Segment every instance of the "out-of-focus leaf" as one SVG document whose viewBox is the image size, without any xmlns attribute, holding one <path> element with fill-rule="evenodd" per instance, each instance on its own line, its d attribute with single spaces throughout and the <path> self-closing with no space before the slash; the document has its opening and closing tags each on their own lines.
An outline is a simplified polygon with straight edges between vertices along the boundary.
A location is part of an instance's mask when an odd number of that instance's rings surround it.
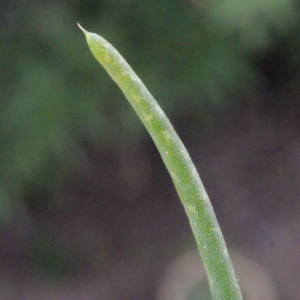
<svg viewBox="0 0 300 300">
<path fill-rule="evenodd" d="M 226 34 L 230 34 L 237 37 L 245 51 L 246 50 L 254 51 L 263 50 L 269 46 L 278 35 L 286 33 L 294 25 L 298 17 L 298 13 L 295 1 L 291 0 L 257 0 L 253 1 L 239 0 L 231 0 L 225 1 L 215 0 L 209 15 L 216 28 Z"/>
</svg>

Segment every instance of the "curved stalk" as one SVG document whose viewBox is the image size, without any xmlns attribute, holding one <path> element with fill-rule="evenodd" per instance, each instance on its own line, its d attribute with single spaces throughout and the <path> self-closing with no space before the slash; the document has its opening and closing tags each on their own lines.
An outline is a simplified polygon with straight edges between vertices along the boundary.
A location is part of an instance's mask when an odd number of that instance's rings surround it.
<svg viewBox="0 0 300 300">
<path fill-rule="evenodd" d="M 210 201 L 196 169 L 186 149 L 174 129 L 169 120 L 156 101 L 139 78 L 128 64 L 115 48 L 103 38 L 97 34 L 88 32 L 78 24 L 80 28 L 84 33 L 91 51 L 97 60 L 106 70 L 123 92 L 125 96 L 132 106 L 152 137 L 170 174 L 188 217 L 194 235 L 206 270 L 213 300 L 238 300 L 242 299 L 241 293 L 234 272 L 223 237 Z"/>
</svg>

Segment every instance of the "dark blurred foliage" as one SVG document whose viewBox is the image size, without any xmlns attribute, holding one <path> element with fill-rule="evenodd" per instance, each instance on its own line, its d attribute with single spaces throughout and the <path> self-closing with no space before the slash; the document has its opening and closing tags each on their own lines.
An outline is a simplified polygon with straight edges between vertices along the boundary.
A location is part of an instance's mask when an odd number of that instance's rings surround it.
<svg viewBox="0 0 300 300">
<path fill-rule="evenodd" d="M 127 147 L 138 147 L 147 134 L 118 88 L 92 56 L 80 31 L 76 25 L 77 21 L 89 31 L 99 33 L 117 48 L 141 78 L 171 119 L 181 124 L 179 131 L 190 141 L 198 138 L 199 132 L 243 104 L 242 98 L 251 102 L 253 93 L 266 93 L 298 78 L 300 62 L 300 34 L 299 3 L 289 0 L 222 1 L 180 0 L 166 0 L 138 1 L 134 0 L 70 1 L 1 1 L 0 8 L 1 43 L 0 48 L 0 83 L 1 87 L 0 144 L 0 210 L 3 228 L 11 228 L 16 221 L 33 212 L 38 220 L 44 218 L 43 212 L 52 210 L 62 198 L 66 198 L 66 185 L 70 191 L 77 178 L 87 176 L 93 164 L 91 153 L 118 153 L 120 162 Z M 43 239 L 37 238 L 37 247 L 33 241 L 33 253 L 44 253 L 38 257 L 51 257 L 55 260 L 54 265 L 59 265 L 60 258 L 52 253 L 63 253 L 51 247 Z M 48 246 L 50 254 L 44 254 Z"/>
</svg>

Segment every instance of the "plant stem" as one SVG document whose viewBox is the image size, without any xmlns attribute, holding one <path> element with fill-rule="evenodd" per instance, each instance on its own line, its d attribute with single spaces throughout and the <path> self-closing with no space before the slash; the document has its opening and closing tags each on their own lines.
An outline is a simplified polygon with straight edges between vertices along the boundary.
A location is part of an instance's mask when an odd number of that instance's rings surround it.
<svg viewBox="0 0 300 300">
<path fill-rule="evenodd" d="M 196 169 L 186 149 L 174 129 L 169 120 L 153 97 L 139 78 L 128 64 L 115 48 L 103 38 L 97 34 L 88 32 L 78 24 L 85 35 L 89 46 L 93 54 L 97 60 L 106 70 L 123 92 L 145 126 L 153 139 L 170 174 L 183 205 L 186 212 L 199 249 L 207 274 L 213 300 L 238 300 L 242 299 L 240 289 L 236 278 L 234 272 L 223 237 L 210 201 Z"/>
</svg>

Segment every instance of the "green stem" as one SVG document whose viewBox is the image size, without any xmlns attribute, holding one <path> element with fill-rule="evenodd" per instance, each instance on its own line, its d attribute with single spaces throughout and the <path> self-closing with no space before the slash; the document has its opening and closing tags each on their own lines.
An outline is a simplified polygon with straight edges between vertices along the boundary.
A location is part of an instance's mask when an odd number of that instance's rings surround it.
<svg viewBox="0 0 300 300">
<path fill-rule="evenodd" d="M 100 36 L 94 33 L 90 33 L 85 30 L 78 24 L 86 36 L 87 42 L 93 54 L 97 60 L 106 70 L 123 92 L 152 137 L 171 176 L 186 212 L 198 246 L 207 274 L 213 300 L 235 300 L 242 299 L 241 293 L 234 272 L 223 237 L 210 201 L 196 169 L 186 149 L 174 129 L 169 120 L 153 97 L 139 78 L 119 53 L 113 46 Z"/>
</svg>

